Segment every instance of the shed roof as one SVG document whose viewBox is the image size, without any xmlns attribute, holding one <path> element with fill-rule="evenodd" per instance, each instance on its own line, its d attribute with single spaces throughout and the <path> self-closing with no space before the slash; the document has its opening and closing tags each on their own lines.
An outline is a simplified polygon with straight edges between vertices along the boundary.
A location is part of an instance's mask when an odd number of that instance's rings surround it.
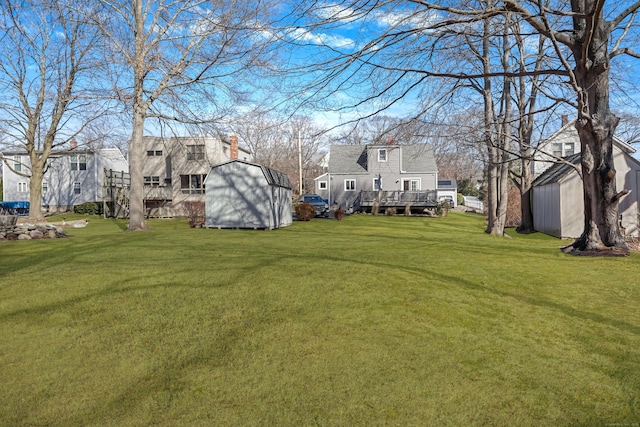
<svg viewBox="0 0 640 427">
<path fill-rule="evenodd" d="M 286 174 L 266 166 L 238 159 L 234 159 L 229 161 L 214 165 L 211 168 L 211 170 L 222 167 L 227 165 L 236 163 L 258 168 L 262 171 L 268 184 L 274 186 L 282 187 L 288 189 L 292 189 L 291 183 L 289 178 Z"/>
<path fill-rule="evenodd" d="M 581 162 L 581 153 L 576 153 L 563 159 L 571 164 L 563 163 L 555 163 L 534 180 L 533 186 L 540 186 L 558 182 L 570 172 L 575 170 L 570 164 L 577 165 Z"/>
</svg>

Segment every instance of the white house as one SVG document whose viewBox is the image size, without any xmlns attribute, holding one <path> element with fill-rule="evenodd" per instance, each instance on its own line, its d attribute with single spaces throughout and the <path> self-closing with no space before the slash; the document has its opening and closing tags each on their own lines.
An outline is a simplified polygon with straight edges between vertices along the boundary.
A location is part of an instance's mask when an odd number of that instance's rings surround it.
<svg viewBox="0 0 640 427">
<path fill-rule="evenodd" d="M 57 212 L 72 210 L 73 206 L 88 202 L 102 202 L 105 170 L 128 171 L 128 162 L 118 148 L 89 149 L 75 147 L 69 150 L 55 152 L 50 155 L 43 178 L 42 187 L 42 207 L 44 211 Z M 4 200 L 11 201 L 23 201 L 28 202 L 30 198 L 29 178 L 13 171 L 29 174 L 30 161 L 26 152 L 4 152 L 3 173 L 3 182 Z"/>
<path fill-rule="evenodd" d="M 563 114 L 561 128 L 540 144 L 535 152 L 533 161 L 531 165 L 534 178 L 538 176 L 550 167 L 560 158 L 569 157 L 581 151 L 579 136 L 575 124 L 575 120 L 569 121 L 567 116 Z"/>
</svg>

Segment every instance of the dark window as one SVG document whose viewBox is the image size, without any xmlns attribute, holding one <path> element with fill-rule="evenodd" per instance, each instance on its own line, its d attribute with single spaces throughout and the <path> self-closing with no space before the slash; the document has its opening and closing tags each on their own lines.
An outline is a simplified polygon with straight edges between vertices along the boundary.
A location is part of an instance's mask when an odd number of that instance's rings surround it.
<svg viewBox="0 0 640 427">
<path fill-rule="evenodd" d="M 187 160 L 203 160 L 204 158 L 204 145 L 190 145 L 186 147 L 187 149 Z"/>
<path fill-rule="evenodd" d="M 70 160 L 71 171 L 72 170 L 86 170 L 86 156 L 85 154 L 82 154 L 78 155 L 71 155 Z"/>
<path fill-rule="evenodd" d="M 207 175 L 195 174 L 191 175 L 180 175 L 181 183 L 181 192 L 184 194 L 202 194 L 205 192 L 204 185 L 204 181 Z"/>
<path fill-rule="evenodd" d="M 387 150 L 385 149 L 379 149 L 378 152 L 378 161 L 381 162 L 386 162 L 387 160 Z"/>
<path fill-rule="evenodd" d="M 145 176 L 144 179 L 144 184 L 148 186 L 159 186 L 160 182 L 159 176 Z"/>
</svg>

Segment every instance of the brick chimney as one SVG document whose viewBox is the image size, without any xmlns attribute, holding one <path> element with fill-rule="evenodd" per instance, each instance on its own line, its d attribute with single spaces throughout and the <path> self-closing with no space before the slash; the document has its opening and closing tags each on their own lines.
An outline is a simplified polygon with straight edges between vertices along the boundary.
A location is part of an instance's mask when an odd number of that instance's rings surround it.
<svg viewBox="0 0 640 427">
<path fill-rule="evenodd" d="M 567 125 L 568 123 L 568 115 L 566 114 L 562 114 L 561 118 L 562 120 L 562 125 L 563 127 Z"/>
<path fill-rule="evenodd" d="M 393 145 L 394 143 L 394 136 L 392 135 L 388 135 L 387 138 L 387 145 Z"/>
<path fill-rule="evenodd" d="M 77 148 L 77 140 L 75 138 L 70 141 L 70 148 L 73 149 Z"/>
<path fill-rule="evenodd" d="M 235 134 L 230 136 L 230 160 L 234 160 L 238 159 L 238 138 Z"/>
</svg>

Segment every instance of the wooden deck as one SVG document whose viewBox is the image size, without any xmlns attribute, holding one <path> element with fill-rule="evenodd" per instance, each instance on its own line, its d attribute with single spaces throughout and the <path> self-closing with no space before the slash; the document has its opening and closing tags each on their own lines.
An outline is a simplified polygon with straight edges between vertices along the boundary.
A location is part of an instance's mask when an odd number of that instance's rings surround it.
<svg viewBox="0 0 640 427">
<path fill-rule="evenodd" d="M 426 209 L 434 208 L 438 205 L 436 199 L 437 195 L 435 190 L 409 192 L 401 191 L 360 191 L 359 200 L 354 204 L 354 208 L 360 211 L 367 212 L 377 209 L 381 211 L 387 208 L 394 208 L 401 212 L 405 211 L 408 209 L 415 212 L 420 212 Z"/>
</svg>

